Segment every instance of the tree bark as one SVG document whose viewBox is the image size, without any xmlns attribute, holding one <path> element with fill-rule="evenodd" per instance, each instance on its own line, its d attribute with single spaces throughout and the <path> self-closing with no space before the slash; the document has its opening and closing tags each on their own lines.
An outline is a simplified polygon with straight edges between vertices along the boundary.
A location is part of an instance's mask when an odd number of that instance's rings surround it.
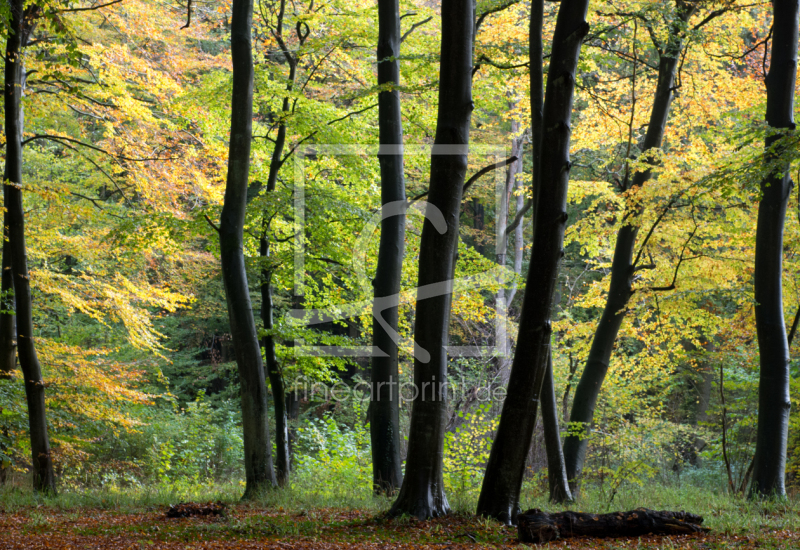
<svg viewBox="0 0 800 550">
<path fill-rule="evenodd" d="M 506 176 L 506 182 L 502 193 L 496 221 L 497 233 L 496 261 L 501 266 L 505 266 L 507 261 L 509 236 L 507 230 L 511 196 L 517 184 L 517 174 L 521 172 L 522 164 L 522 136 L 512 138 L 511 151 L 511 156 L 518 159 L 508 165 Z M 495 304 L 496 314 L 500 316 L 496 339 L 496 346 L 499 352 L 494 359 L 498 382 L 504 386 L 508 380 L 510 362 L 508 358 L 510 347 L 508 331 L 508 308 L 516 290 L 516 281 L 508 293 L 503 285 L 499 286 L 495 296 Z M 521 269 L 521 253 L 515 249 L 514 264 L 515 273 L 519 274 Z M 516 120 L 511 122 L 511 134 L 519 133 L 519 124 Z M 515 236 L 523 229 L 520 222 L 515 229 Z M 519 201 L 516 202 L 517 212 L 521 209 Z M 516 242 L 517 247 L 521 243 Z"/>
<path fill-rule="evenodd" d="M 405 476 L 397 499 L 390 511 L 392 515 L 408 514 L 421 518 L 441 516 L 450 512 L 443 486 L 442 464 L 447 398 L 447 353 L 455 254 L 457 244 L 462 190 L 466 174 L 471 112 L 473 108 L 471 83 L 474 24 L 474 5 L 472 0 L 442 0 L 441 13 L 443 24 L 441 47 L 437 129 L 432 152 L 430 186 L 426 216 L 423 226 L 419 257 L 419 272 L 416 310 L 414 383 L 417 393 L 413 401 Z M 446 230 L 441 234 L 430 220 L 437 208 L 446 223 Z"/>
<path fill-rule="evenodd" d="M 13 278 L 11 266 L 11 255 L 7 229 L 9 221 L 7 211 L 4 215 L 4 223 L 2 253 L 2 274 L 0 274 L 0 295 L 2 299 L 0 303 L 0 347 L 0 377 L 10 378 L 12 373 L 16 368 L 16 324 L 14 312 L 15 308 Z M 4 181 L 8 181 L 8 176 L 4 175 Z"/>
<path fill-rule="evenodd" d="M 543 380 L 546 374 L 551 340 L 551 305 L 554 294 L 559 262 L 563 254 L 563 240 L 567 217 L 566 204 L 570 164 L 569 157 L 570 126 L 576 70 L 582 39 L 590 28 L 585 18 L 588 7 L 588 0 L 561 0 L 555 30 L 542 121 L 539 127 L 543 128 L 539 180 L 535 205 L 533 247 L 531 257 L 535 259 L 530 266 L 524 295 L 516 349 L 506 398 L 488 463 L 477 508 L 479 514 L 509 523 L 515 521 L 527 453 L 530 446 Z M 531 28 L 534 35 L 537 24 L 533 19 L 542 17 L 541 1 L 532 2 Z M 540 60 L 531 57 L 531 67 Z M 533 128 L 538 127 L 533 119 Z"/>
<path fill-rule="evenodd" d="M 564 538 L 577 537 L 636 537 L 652 534 L 682 535 L 710 531 L 702 526 L 703 517 L 684 512 L 656 511 L 641 508 L 627 512 L 615 512 L 604 514 L 591 514 L 571 511 L 549 514 L 537 509 L 530 510 L 519 516 L 518 533 L 520 542 L 542 543 Z"/>
<path fill-rule="evenodd" d="M 635 269 L 633 256 L 639 228 L 629 223 L 624 222 L 618 231 L 611 269 L 611 280 L 605 306 L 593 339 L 583 372 L 576 388 L 569 420 L 583 427 L 579 433 L 571 430 L 564 443 L 564 453 L 573 494 L 577 495 L 588 444 L 588 434 L 599 394 L 608 369 L 615 342 L 626 313 L 628 302 L 633 294 L 632 281 Z M 674 93 L 674 86 L 680 55 L 683 45 L 682 36 L 685 31 L 685 25 L 695 10 L 695 6 L 679 1 L 675 20 L 670 24 L 667 43 L 659 52 L 658 79 L 646 134 L 642 146 L 643 153 L 661 146 Z M 630 188 L 639 188 L 651 178 L 651 169 L 634 172 Z M 644 209 L 639 208 L 628 217 L 634 219 L 640 216 Z"/>
<path fill-rule="evenodd" d="M 21 102 L 25 76 L 22 60 L 22 51 L 40 9 L 36 6 L 30 6 L 25 10 L 23 0 L 12 0 L 9 4 L 11 15 L 7 44 L 5 64 L 4 106 L 6 143 L 6 158 L 5 175 L 7 179 L 4 192 L 9 237 L 8 248 L 10 255 L 15 294 L 18 337 L 18 351 L 25 387 L 30 431 L 34 488 L 38 491 L 55 494 L 55 479 L 46 418 L 45 387 L 33 337 L 32 304 L 27 261 L 22 190 L 22 139 L 23 119 Z"/>
<path fill-rule="evenodd" d="M 772 132 L 767 136 L 765 159 L 770 171 L 761 183 L 762 194 L 757 223 L 754 282 L 756 325 L 760 356 L 759 406 L 755 461 L 749 498 L 785 497 L 785 470 L 789 417 L 791 406 L 789 388 L 789 354 L 783 310 L 782 283 L 783 230 L 788 199 L 793 185 L 789 172 L 790 162 L 779 159 L 784 149 L 782 138 L 794 130 L 793 112 L 797 59 L 800 2 L 796 0 L 773 0 L 773 39 L 769 72 L 766 79 L 767 95 L 766 120 Z"/>
<path fill-rule="evenodd" d="M 252 0 L 232 0 L 231 39 L 233 79 L 231 125 L 227 181 L 219 228 L 222 270 L 232 337 L 240 380 L 245 460 L 246 488 L 243 498 L 252 498 L 262 491 L 277 484 L 272 462 L 267 411 L 267 396 L 262 358 L 250 297 L 243 251 L 243 229 L 246 209 L 249 174 L 252 127 L 253 69 L 251 42 Z"/>
<path fill-rule="evenodd" d="M 565 462 L 562 449 L 553 377 L 552 352 L 548 358 L 547 369 L 543 383 L 541 399 L 542 405 L 542 414 L 548 469 L 549 497 L 551 502 L 558 503 L 572 502 L 573 498 L 569 486 Z"/>
<path fill-rule="evenodd" d="M 378 86 L 386 86 L 378 95 L 380 146 L 379 158 L 381 173 L 381 201 L 383 210 L 377 266 L 373 284 L 374 291 L 373 314 L 373 348 L 380 351 L 380 355 L 373 355 L 371 362 L 370 430 L 373 468 L 373 488 L 376 494 L 393 495 L 403 482 L 399 420 L 399 394 L 398 343 L 395 339 L 398 331 L 399 300 L 405 239 L 405 191 L 403 146 L 403 132 L 399 91 L 400 20 L 398 0 L 378 0 L 379 32 L 377 48 L 378 70 Z M 402 204 L 398 212 L 390 212 L 387 206 Z"/>
</svg>

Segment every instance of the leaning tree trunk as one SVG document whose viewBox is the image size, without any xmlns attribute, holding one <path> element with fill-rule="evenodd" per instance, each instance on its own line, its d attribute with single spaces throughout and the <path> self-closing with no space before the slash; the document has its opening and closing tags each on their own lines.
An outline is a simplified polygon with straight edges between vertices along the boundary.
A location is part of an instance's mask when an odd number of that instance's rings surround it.
<svg viewBox="0 0 800 550">
<path fill-rule="evenodd" d="M 547 369 L 541 391 L 542 415 L 548 470 L 549 497 L 551 502 L 558 503 L 572 502 L 573 498 L 569 486 L 561 442 L 558 418 L 558 412 L 553 379 L 552 352 L 547 360 Z"/>
<path fill-rule="evenodd" d="M 246 483 L 244 498 L 252 498 L 262 491 L 275 485 L 276 481 L 272 462 L 267 411 L 267 399 L 263 364 L 257 332 L 252 310 L 243 251 L 243 230 L 246 208 L 250 161 L 252 122 L 253 68 L 251 45 L 252 0 L 233 0 L 231 23 L 231 42 L 233 73 L 232 106 L 228 169 L 225 193 L 219 228 L 222 270 L 233 344 L 239 373 L 242 408 Z"/>
<path fill-rule="evenodd" d="M 756 325 L 760 356 L 759 406 L 754 471 L 749 494 L 751 498 L 774 496 L 785 497 L 784 480 L 790 407 L 789 364 L 790 359 L 783 314 L 782 287 L 783 232 L 787 203 L 793 184 L 789 172 L 790 162 L 779 158 L 785 150 L 784 138 L 794 130 L 793 111 L 797 58 L 800 3 L 796 0 L 774 0 L 773 36 L 770 69 L 766 80 L 767 90 L 766 122 L 772 131 L 767 137 L 765 159 L 769 171 L 762 183 L 762 198 L 758 213 L 754 278 Z"/>
<path fill-rule="evenodd" d="M 556 23 L 543 112 L 540 181 L 534 217 L 534 237 L 531 257 L 535 259 L 530 266 L 524 295 L 516 349 L 507 394 L 494 443 L 490 454 L 478 504 L 477 513 L 509 523 L 515 521 L 526 458 L 531 442 L 542 382 L 546 374 L 551 340 L 551 309 L 560 259 L 563 255 L 563 240 L 567 217 L 566 206 L 570 164 L 569 157 L 570 127 L 576 70 L 582 40 L 590 28 L 585 19 L 589 0 L 562 0 Z M 532 9 L 532 20 L 542 12 Z M 531 66 L 537 61 L 531 58 Z"/>
<path fill-rule="evenodd" d="M 639 227 L 624 221 L 618 232 L 611 268 L 611 280 L 605 306 L 593 338 L 584 369 L 576 389 L 569 421 L 583 426 L 577 434 L 573 429 L 565 440 L 563 449 L 572 491 L 578 493 L 578 483 L 583 467 L 588 444 L 587 436 L 601 388 L 608 369 L 615 341 L 626 313 L 628 303 L 633 293 L 632 282 L 635 269 L 633 256 Z M 643 153 L 661 146 L 675 89 L 675 81 L 686 23 L 694 12 L 696 7 L 679 1 L 677 17 L 670 26 L 666 45 L 660 53 L 657 84 L 649 121 L 642 147 Z M 630 189 L 640 188 L 651 178 L 651 169 L 634 172 Z M 638 208 L 630 217 L 635 218 L 641 215 L 642 209 Z"/>
<path fill-rule="evenodd" d="M 437 129 L 432 152 L 430 186 L 426 216 L 423 226 L 419 256 L 418 294 L 416 308 L 414 386 L 417 393 L 413 401 L 405 476 L 398 497 L 391 510 L 392 515 L 408 514 L 421 518 L 440 516 L 450 511 L 443 489 L 442 464 L 447 396 L 447 353 L 455 255 L 458 238 L 460 207 L 466 171 L 471 112 L 473 108 L 471 85 L 474 8 L 473 0 L 442 0 L 441 11 L 443 25 L 441 47 Z M 446 223 L 446 230 L 441 234 L 429 220 L 438 209 Z"/>
<path fill-rule="evenodd" d="M 548 355 L 547 368 L 542 389 L 542 414 L 548 469 L 549 495 L 551 502 L 562 503 L 571 502 L 573 499 L 569 486 L 559 427 L 554 383 L 551 351 Z M 536 10 L 532 14 L 529 40 L 531 61 L 530 71 L 531 100 L 533 121 L 532 130 L 532 145 L 537 166 L 541 163 L 541 150 L 543 135 L 542 116 L 544 88 L 543 59 L 543 2 L 534 2 L 531 7 Z M 541 173 L 535 165 L 532 183 L 534 201 L 537 201 L 541 184 Z M 517 229 L 517 242 L 521 240 L 521 224 Z M 517 258 L 521 265 L 521 253 Z"/>
<path fill-rule="evenodd" d="M 24 69 L 22 61 L 22 49 L 32 29 L 32 23 L 38 13 L 38 8 L 32 6 L 25 10 L 23 0 L 12 0 L 9 4 L 11 15 L 5 62 L 4 108 L 6 141 L 6 160 L 5 175 L 7 179 L 4 195 L 7 212 L 9 247 L 16 303 L 19 359 L 25 386 L 30 431 L 34 488 L 41 492 L 55 493 L 55 481 L 46 418 L 45 387 L 33 337 L 32 305 L 26 249 L 23 200 L 21 187 L 22 177 L 22 130 L 23 122 L 21 101 L 24 84 Z"/>
<path fill-rule="evenodd" d="M 379 159 L 381 171 L 381 201 L 383 210 L 377 266 L 373 284 L 374 290 L 373 317 L 373 348 L 380 353 L 373 356 L 371 362 L 371 378 L 370 429 L 373 468 L 373 488 L 376 493 L 393 494 L 402 483 L 402 467 L 399 422 L 399 381 L 397 332 L 398 328 L 398 311 L 405 237 L 405 201 L 404 162 L 402 150 L 403 134 L 399 90 L 399 73 L 400 27 L 399 0 L 378 0 L 379 31 L 377 51 L 378 85 L 387 87 L 378 95 L 380 146 Z"/>
</svg>

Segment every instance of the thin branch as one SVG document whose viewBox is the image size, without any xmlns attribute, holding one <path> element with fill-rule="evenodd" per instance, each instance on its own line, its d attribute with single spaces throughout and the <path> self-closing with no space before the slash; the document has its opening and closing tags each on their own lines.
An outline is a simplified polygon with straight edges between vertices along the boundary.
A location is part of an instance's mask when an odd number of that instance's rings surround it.
<svg viewBox="0 0 800 550">
<path fill-rule="evenodd" d="M 208 224 L 218 233 L 220 232 L 220 228 L 213 223 L 213 222 L 207 214 L 204 214 L 204 217 Z"/>
<path fill-rule="evenodd" d="M 124 0 L 113 0 L 113 1 L 103 4 L 91 7 L 77 8 L 66 9 L 56 10 L 55 14 L 56 13 L 81 12 L 82 11 L 92 11 L 96 10 L 116 4 L 120 3 Z"/>
<path fill-rule="evenodd" d="M 534 201 L 530 200 L 516 213 L 514 219 L 505 229 L 504 235 L 508 235 L 517 228 L 524 218 L 525 214 L 531 209 Z"/>
<path fill-rule="evenodd" d="M 416 23 L 415 23 L 402 35 L 399 41 L 401 45 L 411 33 L 415 30 L 433 19 L 433 17 L 431 16 L 421 21 Z"/>
<path fill-rule="evenodd" d="M 798 323 L 800 322 L 800 308 L 798 308 L 797 312 L 796 312 L 792 326 L 787 339 L 789 349 L 791 346 L 798 327 Z"/>
<path fill-rule="evenodd" d="M 462 195 L 466 193 L 469 188 L 479 179 L 484 175 L 490 172 L 504 167 L 518 160 L 517 156 L 512 156 L 504 160 L 487 166 L 483 168 L 476 173 L 465 182 L 462 188 Z"/>
<path fill-rule="evenodd" d="M 133 158 L 114 154 L 101 148 L 95 146 L 72 138 L 48 134 L 36 134 L 20 142 L 23 146 L 30 142 L 41 139 L 44 139 L 59 142 L 67 142 L 76 144 L 102 153 L 116 159 L 134 162 L 176 160 L 176 157 L 163 157 L 141 158 Z"/>
<path fill-rule="evenodd" d="M 640 248 L 634 261 L 631 265 L 635 268 L 636 267 L 647 244 L 649 240 L 652 236 L 656 227 L 657 227 L 663 218 L 666 214 L 671 208 L 677 200 L 680 195 L 678 195 L 671 200 L 664 208 L 655 221 L 648 232 Z"/>
<path fill-rule="evenodd" d="M 672 282 L 668 286 L 660 287 L 651 287 L 650 291 L 669 291 L 675 289 L 680 267 L 684 260 L 691 259 L 695 259 L 699 256 L 694 256 L 691 258 L 685 258 L 684 254 L 690 242 L 693 238 L 697 231 L 698 228 L 696 224 L 695 227 L 684 244 L 679 257 L 673 276 Z"/>
<path fill-rule="evenodd" d="M 506 9 L 520 2 L 520 0 L 510 0 L 500 5 L 490 9 L 484 12 L 478 16 L 474 29 L 476 35 L 481 25 L 487 16 L 497 13 Z"/>
<path fill-rule="evenodd" d="M 482 176 L 492 171 L 506 166 L 518 160 L 517 156 L 512 156 L 502 161 L 485 167 L 478 171 L 465 182 L 462 187 L 462 195 L 466 193 L 469 188 Z M 412 204 L 428 195 L 429 191 L 427 190 L 422 193 L 410 199 L 408 204 Z"/>
</svg>

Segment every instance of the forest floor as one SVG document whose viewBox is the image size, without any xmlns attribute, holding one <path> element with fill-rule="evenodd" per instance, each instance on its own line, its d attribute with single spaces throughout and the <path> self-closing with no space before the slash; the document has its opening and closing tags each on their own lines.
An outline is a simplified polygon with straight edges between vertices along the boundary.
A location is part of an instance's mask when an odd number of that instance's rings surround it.
<svg viewBox="0 0 800 550">
<path fill-rule="evenodd" d="M 409 518 L 386 519 L 372 511 L 329 508 L 289 510 L 282 507 L 245 504 L 228 504 L 221 516 L 168 518 L 166 506 L 113 509 L 94 508 L 86 506 L 68 509 L 46 504 L 0 508 L 0 548 L 4 550 L 41 549 L 180 550 L 333 549 L 429 548 L 433 549 L 528 548 L 518 543 L 516 529 L 466 514 L 454 514 L 449 517 L 426 521 Z M 761 526 L 750 526 L 747 533 L 733 528 L 713 529 L 709 534 L 683 537 L 646 537 L 631 539 L 568 539 L 537 546 L 541 548 L 610 549 L 671 549 L 696 548 L 701 549 L 800 548 L 800 529 L 776 529 L 776 517 Z M 795 517 L 788 519 L 787 525 L 797 522 Z M 790 514 L 797 516 L 796 510 L 786 510 Z"/>
</svg>

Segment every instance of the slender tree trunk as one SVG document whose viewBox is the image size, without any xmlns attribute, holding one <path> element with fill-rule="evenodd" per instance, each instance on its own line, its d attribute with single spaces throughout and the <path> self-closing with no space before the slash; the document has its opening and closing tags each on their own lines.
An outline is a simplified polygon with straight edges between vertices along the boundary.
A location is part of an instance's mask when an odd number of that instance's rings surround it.
<svg viewBox="0 0 800 550">
<path fill-rule="evenodd" d="M 421 518 L 440 516 L 450 511 L 443 489 L 442 464 L 447 398 L 447 353 L 455 253 L 458 236 L 462 189 L 466 174 L 471 112 L 473 108 L 471 85 L 474 5 L 472 0 L 442 0 L 441 13 L 443 24 L 441 47 L 437 129 L 432 153 L 429 201 L 421 237 L 417 302 L 416 309 L 414 383 L 417 394 L 413 400 L 406 469 L 399 495 L 391 510 L 392 515 L 408 514 Z M 440 233 L 431 221 L 437 209 L 447 224 L 444 233 Z"/>
<path fill-rule="evenodd" d="M 7 211 L 4 215 L 2 257 L 2 273 L 0 277 L 0 295 L 2 299 L 0 303 L 0 350 L 0 379 L 10 379 L 16 367 L 15 317 L 13 312 L 15 308 L 13 293 L 13 277 L 11 267 L 10 245 L 6 229 L 8 225 L 8 216 Z M 0 465 L 0 484 L 4 484 L 7 480 L 10 465 L 10 461 L 3 461 Z M 4 422 L 2 429 L 4 435 L 8 437 L 8 426 Z M 7 455 L 9 450 L 4 444 L 0 450 Z M 6 174 L 4 181 L 9 180 Z"/>
<path fill-rule="evenodd" d="M 521 172 L 522 162 L 521 148 L 522 142 L 522 136 L 512 138 L 511 151 L 511 156 L 518 159 L 507 166 L 505 186 L 502 193 L 496 220 L 497 234 L 496 261 L 501 267 L 506 265 L 508 250 L 508 235 L 507 230 L 511 196 L 517 184 L 517 174 Z M 496 315 L 500 316 L 496 339 L 496 346 L 499 352 L 495 359 L 495 370 L 498 376 L 499 383 L 505 385 L 508 380 L 510 364 L 508 356 L 510 348 L 510 340 L 508 334 L 508 307 L 516 290 L 516 281 L 508 293 L 503 285 L 499 285 L 495 298 Z M 511 133 L 516 134 L 519 130 L 519 122 L 511 121 Z M 515 250 L 514 264 L 515 272 L 519 274 L 517 267 L 519 252 Z M 515 236 L 517 231 L 523 229 L 520 222 L 515 229 Z M 521 208 L 517 200 L 517 212 Z M 520 260 L 518 269 L 522 269 Z"/>
<path fill-rule="evenodd" d="M 373 316 L 373 347 L 381 353 L 371 358 L 371 383 L 370 428 L 373 469 L 373 486 L 375 493 L 392 495 L 402 484 L 402 468 L 399 420 L 399 393 L 398 344 L 395 340 L 398 328 L 399 302 L 405 239 L 405 199 L 404 160 L 402 151 L 403 135 L 399 89 L 400 22 L 399 0 L 378 0 L 379 30 L 377 50 L 379 86 L 389 87 L 379 93 L 379 129 L 381 150 L 379 154 L 381 173 L 381 201 L 383 210 L 377 268 L 373 282 L 374 291 Z"/>
<path fill-rule="evenodd" d="M 6 161 L 5 174 L 7 181 L 4 194 L 7 216 L 9 241 L 8 248 L 11 258 L 11 269 L 13 273 L 18 327 L 18 352 L 25 385 L 30 430 L 34 488 L 38 491 L 56 493 L 52 458 L 46 421 L 45 386 L 33 338 L 32 304 L 27 261 L 22 190 L 22 137 L 23 119 L 21 102 L 25 76 L 22 60 L 22 49 L 32 29 L 32 23 L 38 14 L 38 7 L 32 6 L 25 10 L 23 0 L 12 0 L 9 4 L 11 15 L 5 62 L 4 106 L 6 141 Z"/>
<path fill-rule="evenodd" d="M 543 424 L 548 467 L 548 479 L 550 496 L 550 501 L 556 503 L 565 503 L 573 500 L 568 481 L 561 442 L 558 418 L 558 411 L 554 386 L 552 359 L 552 352 L 547 361 L 547 372 L 544 379 L 541 395 Z"/>
<path fill-rule="evenodd" d="M 785 497 L 784 481 L 790 408 L 789 379 L 789 352 L 784 321 L 782 295 L 782 266 L 784 222 L 788 200 L 793 184 L 789 174 L 789 162 L 778 160 L 783 150 L 781 139 L 795 129 L 793 110 L 797 64 L 798 30 L 800 7 L 798 0 L 773 0 L 773 40 L 769 72 L 766 80 L 767 90 L 766 122 L 771 129 L 778 130 L 767 137 L 765 159 L 771 172 L 762 181 L 762 198 L 758 213 L 754 280 L 756 305 L 755 312 L 760 358 L 759 409 L 754 470 L 749 494 L 750 498 Z"/>
<path fill-rule="evenodd" d="M 251 45 L 252 0 L 232 0 L 231 39 L 233 74 L 232 107 L 228 170 L 224 203 L 220 219 L 220 242 L 223 278 L 226 293 L 231 331 L 241 387 L 246 483 L 244 498 L 252 498 L 262 491 L 275 485 L 276 480 L 272 462 L 267 411 L 267 396 L 261 352 L 252 310 L 243 251 L 243 230 L 246 208 L 250 161 L 252 122 L 253 69 Z"/>
<path fill-rule="evenodd" d="M 633 293 L 632 282 L 635 269 L 633 256 L 638 232 L 638 227 L 624 222 L 618 231 L 611 269 L 611 279 L 607 300 L 594 336 L 583 372 L 576 389 L 569 421 L 582 424 L 582 431 L 576 435 L 573 429 L 564 441 L 564 455 L 573 494 L 577 494 L 579 479 L 583 468 L 588 442 L 588 434 L 599 394 L 608 369 L 615 341 L 625 316 L 627 305 Z M 694 12 L 696 7 L 679 1 L 675 20 L 670 24 L 667 42 L 660 54 L 657 85 L 647 130 L 642 147 L 643 153 L 661 146 L 674 93 L 674 86 L 686 23 Z M 634 172 L 630 188 L 640 188 L 651 176 L 651 169 Z M 639 209 L 629 216 L 633 218 L 641 215 L 643 210 Z"/>
<path fill-rule="evenodd" d="M 538 195 L 535 204 L 533 247 L 531 257 L 536 259 L 530 266 L 523 301 L 516 352 L 514 357 L 508 391 L 488 463 L 478 504 L 478 513 L 509 523 L 515 521 L 519 506 L 519 496 L 527 452 L 530 447 L 540 394 L 550 352 L 551 329 L 550 316 L 559 263 L 563 253 L 563 240 L 567 217 L 566 204 L 570 165 L 569 154 L 570 128 L 576 68 L 582 40 L 590 28 L 585 19 L 589 0 L 562 0 L 558 14 L 553 43 L 542 122 L 539 126 L 543 129 L 540 154 Z M 539 0 L 532 2 L 531 28 L 532 44 L 536 39 L 533 35 L 541 25 L 542 5 Z M 531 67 L 539 62 L 532 46 Z M 533 119 L 532 124 L 535 129 L 538 121 Z"/>
<path fill-rule="evenodd" d="M 0 277 L 0 295 L 2 299 L 0 303 L 0 347 L 0 377 L 9 378 L 16 367 L 16 331 L 14 290 L 11 263 L 10 245 L 6 228 L 8 224 L 8 217 L 7 212 L 4 216 L 4 224 L 2 254 L 2 273 Z M 8 180 L 8 176 L 4 176 L 4 181 Z"/>
<path fill-rule="evenodd" d="M 279 486 L 284 486 L 288 480 L 290 471 L 290 457 L 288 425 L 285 386 L 280 365 L 277 357 L 275 338 L 272 332 L 274 327 L 273 314 L 274 310 L 271 285 L 272 273 L 270 267 L 264 266 L 261 271 L 261 295 L 262 303 L 261 314 L 264 328 L 267 332 L 262 341 L 267 372 L 272 393 L 275 418 L 276 458 L 275 469 L 276 481 Z M 265 227 L 260 242 L 260 254 L 263 262 L 268 262 L 270 254 L 270 241 Z"/>
</svg>

